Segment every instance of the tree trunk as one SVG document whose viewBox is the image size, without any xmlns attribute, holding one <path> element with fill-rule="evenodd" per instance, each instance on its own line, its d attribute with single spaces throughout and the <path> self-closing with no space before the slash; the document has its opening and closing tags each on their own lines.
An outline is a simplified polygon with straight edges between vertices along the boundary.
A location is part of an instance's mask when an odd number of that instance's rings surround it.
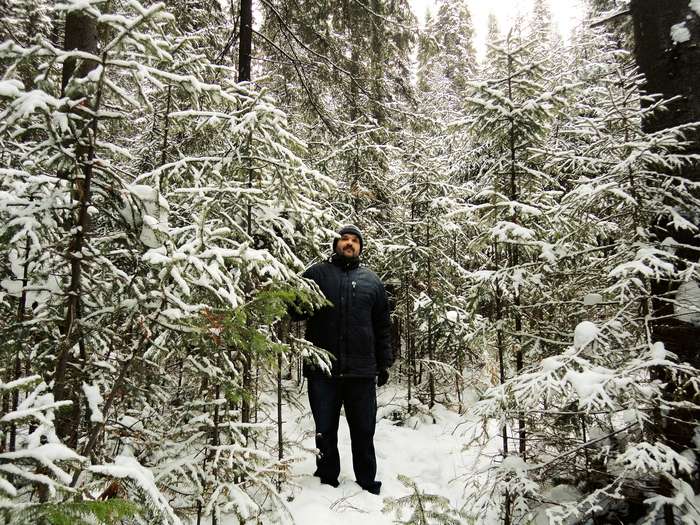
<svg viewBox="0 0 700 525">
<path fill-rule="evenodd" d="M 632 0 L 630 7 L 634 25 L 635 57 L 640 70 L 646 77 L 645 91 L 650 94 L 660 94 L 666 99 L 676 98 L 668 104 L 668 110 L 645 116 L 643 123 L 644 131 L 653 132 L 688 123 L 700 121 L 700 15 L 690 8 L 688 0 L 668 0 L 664 2 L 653 0 Z M 677 355 L 680 362 L 686 362 L 700 368 L 700 356 L 697 351 L 697 342 L 700 337 L 700 328 L 673 318 L 673 306 L 658 300 L 659 296 L 673 294 L 673 286 L 669 281 L 652 283 L 653 303 L 653 337 L 663 342 L 667 349 Z M 695 410 L 677 409 L 661 422 L 659 430 L 665 442 L 679 452 L 693 447 L 693 435 L 700 415 Z M 654 228 L 659 240 L 669 236 L 678 242 L 690 246 L 698 247 L 700 243 L 689 230 L 677 230 L 669 224 L 658 221 Z M 683 392 L 671 377 L 664 377 L 667 398 L 673 400 L 698 401 L 697 393 Z M 696 161 L 678 168 L 673 174 L 695 182 L 700 181 L 700 163 Z M 690 143 L 686 153 L 700 154 L 700 128 L 686 134 Z M 680 249 L 675 253 L 687 262 L 698 262 L 698 251 L 691 249 Z M 671 29 L 675 25 L 675 32 L 686 28 L 689 39 L 673 38 Z M 673 509 L 667 505 L 665 516 L 666 523 L 673 522 Z M 686 481 L 693 483 L 696 493 L 700 488 L 697 475 Z"/>
<path fill-rule="evenodd" d="M 278 353 L 277 360 L 277 372 L 276 382 L 277 396 L 277 437 L 278 461 L 281 463 L 284 458 L 283 419 L 283 387 L 282 376 L 283 360 L 282 353 Z M 288 320 L 283 322 L 280 328 L 280 342 L 284 344 L 289 344 L 289 334 L 290 326 Z M 284 472 L 280 469 L 280 473 L 277 478 L 276 484 L 277 492 L 281 492 Z"/>
<path fill-rule="evenodd" d="M 239 59 L 238 82 L 251 81 L 252 29 L 252 0 L 241 0 L 241 21 L 239 45 Z M 251 423 L 251 396 L 253 388 L 252 377 L 253 356 L 250 348 L 242 348 L 242 387 L 244 391 L 241 401 L 241 423 Z M 252 239 L 252 204 L 247 204 L 246 229 L 248 237 Z M 251 168 L 246 168 L 248 180 L 247 187 L 252 188 L 253 172 Z M 244 426 L 243 432 L 246 447 L 249 443 L 249 428 Z M 249 281 L 245 291 L 246 297 L 250 297 L 254 285 Z M 248 142 L 250 146 L 251 139 L 249 136 Z"/>
<path fill-rule="evenodd" d="M 413 355 L 411 339 L 412 330 L 411 317 L 410 298 L 408 277 L 404 273 L 405 299 L 405 327 L 406 366 L 407 388 L 407 415 L 410 417 L 412 413 L 412 407 L 411 402 L 413 391 L 412 393 L 413 370 Z"/>
<path fill-rule="evenodd" d="M 22 290 L 18 305 L 17 315 L 18 331 L 14 361 L 14 368 L 11 380 L 18 380 L 21 375 L 21 353 L 22 345 L 26 344 L 23 323 L 25 319 L 26 313 L 27 292 L 26 288 L 28 284 L 30 242 L 28 236 L 25 245 L 25 260 L 23 265 L 22 286 Z M 10 429 L 9 452 L 15 452 L 17 429 L 16 423 L 12 422 Z M 19 391 L 15 389 L 12 393 L 12 402 L 11 407 L 12 411 L 17 411 L 19 404 Z"/>
<path fill-rule="evenodd" d="M 371 28 L 371 43 L 372 51 L 371 58 L 372 92 L 373 99 L 371 105 L 372 115 L 379 126 L 384 126 L 385 122 L 385 112 L 383 107 L 384 99 L 383 71 L 385 67 L 385 39 L 384 22 L 383 3 L 379 0 L 371 0 L 371 8 L 372 12 L 377 14 L 372 21 Z"/>
<path fill-rule="evenodd" d="M 92 161 L 94 157 L 94 143 L 97 123 L 95 118 L 90 118 L 86 115 L 82 123 L 83 128 L 79 133 L 79 142 L 76 146 L 76 159 L 80 175 L 76 175 L 73 181 L 72 198 L 76 207 L 73 217 L 71 229 L 75 231 L 70 239 L 67 256 L 70 262 L 70 281 L 67 297 L 64 327 L 64 340 L 59 347 L 54 378 L 54 396 L 57 402 L 71 398 L 73 402 L 70 415 L 60 411 L 57 415 L 56 430 L 60 438 L 69 438 L 68 444 L 73 447 L 77 446 L 80 406 L 79 372 L 73 371 L 69 372 L 70 364 L 74 357 L 72 349 L 77 342 L 80 352 L 80 360 L 84 361 L 86 352 L 80 327 L 82 300 L 83 260 L 82 255 L 89 226 L 88 207 L 90 202 L 92 171 Z M 77 11 L 67 12 L 65 30 L 65 49 L 82 51 L 94 54 L 97 52 L 97 30 L 96 19 Z M 77 62 L 75 58 L 69 58 L 64 63 L 62 74 L 62 92 L 74 100 L 82 98 L 87 95 L 81 91 L 69 92 L 69 84 L 72 77 L 83 77 L 98 65 L 92 61 L 83 61 Z"/>
<path fill-rule="evenodd" d="M 432 269 L 432 261 L 431 257 L 432 253 L 430 224 L 429 220 L 426 225 L 426 247 L 428 251 L 427 272 L 427 279 L 428 281 L 427 290 L 430 301 L 430 306 L 428 312 L 427 354 L 431 364 L 428 370 L 429 406 L 431 410 L 435 404 L 435 380 L 433 370 L 433 362 L 435 358 L 433 344 L 433 319 L 434 293 L 432 285 L 433 280 Z"/>
<path fill-rule="evenodd" d="M 646 92 L 650 94 L 661 93 L 666 100 L 679 95 L 679 98 L 670 103 L 667 111 L 659 112 L 646 118 L 643 124 L 645 131 L 652 132 L 686 123 L 700 121 L 700 16 L 690 9 L 688 0 L 668 0 L 661 2 L 654 0 L 632 0 L 631 5 L 634 26 L 635 46 L 635 57 L 640 70 L 646 76 Z M 689 34 L 689 41 L 678 43 L 671 38 L 671 26 L 684 22 Z M 695 181 L 700 180 L 700 162 L 682 167 L 682 176 Z M 690 152 L 700 154 L 700 129 L 687 136 L 693 142 Z"/>
<path fill-rule="evenodd" d="M 239 47 L 239 57 L 238 82 L 251 81 L 251 75 L 252 36 L 253 35 L 252 22 L 252 0 L 241 0 L 241 21 Z"/>
<path fill-rule="evenodd" d="M 67 51 L 73 50 L 84 51 L 90 53 L 95 54 L 97 50 L 97 27 L 96 20 L 92 17 L 79 11 L 69 11 L 66 16 L 64 49 Z M 65 91 L 71 78 L 81 78 L 88 74 L 97 64 L 91 61 L 82 61 L 78 63 L 76 59 L 72 57 L 65 60 L 62 71 L 62 95 Z"/>
</svg>

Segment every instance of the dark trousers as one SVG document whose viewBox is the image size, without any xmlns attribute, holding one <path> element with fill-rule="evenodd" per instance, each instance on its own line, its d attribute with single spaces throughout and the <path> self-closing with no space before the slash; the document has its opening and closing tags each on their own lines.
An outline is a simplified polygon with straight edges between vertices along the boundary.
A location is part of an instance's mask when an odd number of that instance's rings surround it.
<svg viewBox="0 0 700 525">
<path fill-rule="evenodd" d="M 317 469 L 315 475 L 323 479 L 336 481 L 340 472 L 340 461 L 337 443 L 337 436 L 341 406 L 345 405 L 345 412 L 350 431 L 353 465 L 356 481 L 363 487 L 375 486 L 376 460 L 373 441 L 377 408 L 376 399 L 376 388 L 374 378 L 361 378 L 345 379 L 326 377 L 310 377 L 308 384 L 309 399 L 316 430 L 316 445 L 320 453 L 317 457 Z"/>
</svg>

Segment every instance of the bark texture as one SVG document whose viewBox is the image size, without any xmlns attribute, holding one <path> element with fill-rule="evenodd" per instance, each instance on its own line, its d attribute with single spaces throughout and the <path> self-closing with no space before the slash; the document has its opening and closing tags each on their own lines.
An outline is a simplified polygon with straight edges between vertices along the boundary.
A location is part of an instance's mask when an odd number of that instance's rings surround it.
<svg viewBox="0 0 700 525">
<path fill-rule="evenodd" d="M 77 50 L 95 54 L 97 50 L 97 41 L 98 41 L 96 20 L 90 16 L 77 11 L 73 11 L 66 14 L 64 48 L 66 51 Z M 79 62 L 73 57 L 65 60 L 62 71 L 62 91 L 66 91 L 65 90 L 71 77 L 83 77 L 95 67 L 95 62 L 84 60 Z"/>
<path fill-rule="evenodd" d="M 251 81 L 251 66 L 252 44 L 252 0 L 241 0 L 241 17 L 239 49 L 239 59 L 238 82 Z"/>
<path fill-rule="evenodd" d="M 635 45 L 635 57 L 640 70 L 646 76 L 646 93 L 651 94 L 662 94 L 665 99 L 678 98 L 669 104 L 669 110 L 655 113 L 652 117 L 646 119 L 643 124 L 646 131 L 652 132 L 686 123 L 700 121 L 700 17 L 690 8 L 688 0 L 633 0 L 630 5 L 633 18 Z M 672 37 L 672 27 L 682 23 L 690 35 L 689 41 L 676 42 Z M 683 169 L 682 176 L 695 181 L 700 180 L 700 164 L 696 163 Z M 687 136 L 693 141 L 692 152 L 700 154 L 700 129 Z"/>
<path fill-rule="evenodd" d="M 74 211 L 70 229 L 75 231 L 70 238 L 67 256 L 70 262 L 70 281 L 66 305 L 66 315 L 63 328 L 64 337 L 57 354 L 53 393 L 57 401 L 69 399 L 73 402 L 69 413 L 61 411 L 57 414 L 56 425 L 57 434 L 73 448 L 77 447 L 81 415 L 80 400 L 80 386 L 82 367 L 86 359 L 86 349 L 81 329 L 83 281 L 83 249 L 86 245 L 86 237 L 89 227 L 88 209 L 91 197 L 92 162 L 94 158 L 94 140 L 96 132 L 96 120 L 84 114 L 81 120 L 82 128 L 78 134 L 78 141 L 75 145 L 76 161 L 76 171 L 80 172 L 73 180 L 72 196 L 74 201 Z M 79 12 L 69 12 L 66 17 L 64 50 L 77 50 L 97 54 L 97 23 L 94 18 Z M 61 92 L 75 101 L 89 95 L 81 91 L 69 92 L 70 78 L 86 76 L 97 65 L 95 61 L 69 58 L 63 64 Z M 73 349 L 76 344 L 78 348 L 77 356 Z M 80 106 L 72 111 L 80 112 Z"/>
<path fill-rule="evenodd" d="M 658 111 L 646 117 L 643 123 L 644 131 L 651 132 L 700 121 L 700 15 L 692 10 L 688 0 L 632 0 L 630 6 L 633 20 L 635 43 L 635 57 L 640 70 L 646 76 L 646 94 L 662 94 L 665 99 L 673 99 L 668 106 L 668 111 Z M 673 295 L 677 284 L 666 281 L 656 281 L 652 286 L 654 309 L 653 338 L 663 342 L 666 348 L 677 355 L 680 362 L 686 362 L 700 368 L 698 344 L 700 328 L 675 318 L 672 305 L 658 299 Z M 693 439 L 699 416 L 698 411 L 679 407 L 666 417 L 659 417 L 659 438 L 679 452 L 694 448 Z M 693 247 L 700 246 L 698 236 L 687 230 L 676 230 L 664 220 L 657 220 L 653 227 L 659 240 L 670 236 L 678 242 Z M 700 401 L 697 392 L 690 392 L 680 386 L 675 378 L 661 374 L 660 379 L 666 383 L 666 398 L 673 401 Z M 673 174 L 692 181 L 700 181 L 700 163 L 696 162 L 679 167 Z M 700 130 L 696 129 L 685 136 L 690 142 L 687 153 L 700 154 Z M 683 260 L 679 264 L 698 262 L 698 250 L 690 248 L 676 251 Z M 667 524 L 675 523 L 674 508 L 667 504 L 664 519 Z M 700 477 L 697 472 L 687 478 L 697 493 L 700 488 Z M 668 484 L 662 479 L 660 483 L 660 492 L 670 495 Z"/>
<path fill-rule="evenodd" d="M 633 0 L 631 4 L 635 41 L 635 57 L 640 70 L 646 77 L 646 94 L 661 94 L 667 100 L 674 99 L 669 103 L 668 111 L 658 111 L 647 116 L 643 123 L 644 131 L 653 132 L 684 124 L 700 121 L 700 17 L 690 8 L 688 0 L 668 0 L 664 2 L 653 0 Z M 696 336 L 700 336 L 700 330 L 673 318 L 673 309 L 669 302 L 656 301 L 654 315 L 666 319 L 656 324 L 655 334 L 663 341 L 674 347 L 681 361 L 687 361 L 696 366 L 700 366 L 700 361 L 695 342 L 698 337 L 686 339 L 686 344 L 679 344 L 678 338 L 673 335 L 674 325 L 684 332 L 695 329 Z M 660 238 L 670 236 L 680 243 L 690 246 L 699 246 L 700 242 L 692 232 L 674 230 L 662 221 L 654 226 Z M 695 162 L 680 167 L 674 174 L 693 181 L 700 181 L 700 162 Z M 687 139 L 691 142 L 686 152 L 700 154 L 700 128 L 687 133 Z M 687 261 L 697 262 L 698 250 L 686 249 L 676 253 Z M 656 297 L 668 292 L 671 288 L 668 283 L 655 283 L 653 289 Z M 689 39 L 681 42 L 673 38 L 674 26 L 677 32 L 683 27 L 689 34 Z"/>
</svg>

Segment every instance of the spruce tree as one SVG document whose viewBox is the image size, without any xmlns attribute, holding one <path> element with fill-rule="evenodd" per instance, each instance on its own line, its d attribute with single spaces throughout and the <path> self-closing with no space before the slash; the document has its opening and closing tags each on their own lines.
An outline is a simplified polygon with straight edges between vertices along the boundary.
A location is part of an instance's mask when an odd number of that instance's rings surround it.
<svg viewBox="0 0 700 525">
<path fill-rule="evenodd" d="M 280 510 L 243 496 L 246 489 L 274 494 L 274 486 L 262 475 L 276 460 L 245 442 L 253 435 L 235 423 L 241 398 L 255 403 L 256 393 L 241 381 L 236 364 L 243 356 L 269 363 L 291 348 L 279 344 L 272 328 L 286 313 L 286 304 L 320 304 L 319 296 L 296 276 L 304 266 L 297 254 L 315 251 L 330 219 L 320 206 L 335 185 L 303 163 L 304 144 L 289 132 L 286 118 L 269 96 L 251 86 L 232 83 L 232 68 L 213 64 L 199 54 L 202 44 L 196 37 L 182 35 L 161 3 L 148 7 L 134 3 L 70 10 L 68 18 L 80 17 L 98 30 L 87 40 L 101 39 L 94 54 L 79 40 L 65 52 L 46 41 L 26 48 L 7 41 L 0 47 L 3 62 L 10 64 L 2 84 L 2 143 L 13 146 L 2 174 L 3 258 L 2 308 L 16 311 L 18 299 L 26 308 L 4 332 L 8 337 L 4 351 L 15 358 L 4 373 L 17 380 L 14 364 L 52 379 L 57 402 L 70 401 L 56 431 L 85 461 L 73 464 L 63 482 L 69 489 L 54 496 L 56 504 L 73 494 L 104 493 L 110 487 L 139 503 L 143 517 L 176 522 L 187 513 L 228 511 L 248 515 Z M 28 423 L 11 425 L 2 442 L 19 450 Z M 24 67 L 35 67 L 33 87 L 12 76 Z M 247 450 L 233 468 L 221 468 L 223 458 Z M 13 396 L 21 405 L 24 394 L 9 395 L 2 412 L 11 413 Z M 187 487 L 172 500 L 175 476 Z M 69 69 L 62 87 L 57 61 Z M 17 494 L 16 503 L 23 506 L 27 493 Z M 193 347 L 203 361 L 192 362 Z"/>
</svg>

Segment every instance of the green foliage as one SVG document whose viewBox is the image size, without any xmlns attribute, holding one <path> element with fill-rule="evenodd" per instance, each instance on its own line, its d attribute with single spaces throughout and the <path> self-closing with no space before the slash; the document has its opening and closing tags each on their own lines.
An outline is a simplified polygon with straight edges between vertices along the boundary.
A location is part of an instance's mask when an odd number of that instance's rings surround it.
<svg viewBox="0 0 700 525">
<path fill-rule="evenodd" d="M 508 39 L 493 51 L 494 78 L 474 85 L 475 93 L 469 100 L 474 129 L 488 147 L 484 173 L 493 175 L 490 181 L 482 177 L 474 195 L 475 222 L 482 231 L 471 238 L 470 253 L 483 248 L 496 271 L 475 273 L 474 296 L 493 299 L 490 331 L 503 349 L 503 385 L 489 389 L 471 412 L 485 421 L 499 421 L 506 454 L 518 447 L 519 455 L 507 455 L 502 467 L 490 467 L 487 484 L 474 475 L 475 496 L 469 507 L 480 516 L 500 506 L 503 518 L 526 521 L 541 511 L 554 484 L 577 488 L 571 503 L 547 509 L 550 524 L 589 519 L 591 515 L 604 520 L 623 506 L 620 500 L 640 500 L 639 486 L 655 486 L 659 477 L 648 464 L 633 474 L 625 470 L 635 447 L 653 450 L 653 456 L 664 457 L 659 446 L 647 444 L 655 418 L 672 412 L 663 399 L 661 376 L 671 377 L 689 391 L 697 391 L 693 368 L 674 362 L 651 329 L 653 281 L 697 279 L 697 267 L 687 266 L 678 252 L 649 229 L 660 215 L 668 214 L 668 222 L 679 216 L 677 228 L 695 228 L 684 223 L 684 217 L 695 217 L 699 205 L 694 191 L 677 192 L 689 184 L 669 175 L 686 162 L 680 149 L 680 128 L 647 135 L 640 126 L 647 109 L 640 99 L 640 82 L 628 65 L 628 57 L 609 36 L 588 31 L 571 50 L 569 61 L 554 90 L 550 83 L 556 71 L 545 74 L 547 61 L 536 59 L 537 42 L 512 47 Z M 500 80 L 514 63 L 519 75 L 507 74 L 509 90 Z M 654 466 L 672 477 L 671 460 Z M 596 333 L 593 340 L 581 342 L 580 335 L 590 328 Z M 515 370 L 509 357 L 516 354 Z"/>
<path fill-rule="evenodd" d="M 44 390 L 36 393 L 42 410 L 56 412 L 58 425 L 48 418 L 39 427 L 25 418 L 29 391 L 18 394 L 15 424 L 0 425 L 4 445 L 17 437 L 6 456 L 8 469 L 21 467 L 23 486 L 13 486 L 19 475 L 7 482 L 13 505 L 25 505 L 36 491 L 34 450 L 46 441 L 63 455 L 50 465 L 58 480 L 47 486 L 47 500 L 58 501 L 71 488 L 92 493 L 103 480 L 83 470 L 86 463 L 107 474 L 115 463 L 127 464 L 153 485 L 126 485 L 127 498 L 143 504 L 145 514 L 165 520 L 197 508 L 208 515 L 225 509 L 250 518 L 271 500 L 258 489 L 268 490 L 275 462 L 249 438 L 269 365 L 290 348 L 276 330 L 293 302 L 304 312 L 320 302 L 320 296 L 298 276 L 309 253 L 315 253 L 328 233 L 320 226 L 331 222 L 323 204 L 334 183 L 306 165 L 300 155 L 306 151 L 304 142 L 289 131 L 288 120 L 269 94 L 252 85 L 236 83 L 230 55 L 221 61 L 208 60 L 224 48 L 226 32 L 233 39 L 235 14 L 178 2 L 161 3 L 128 1 L 82 3 L 77 6 L 39 0 L 13 1 L 0 12 L 23 20 L 33 12 L 41 13 L 60 36 L 68 15 L 80 11 L 87 22 L 75 32 L 96 26 L 100 63 L 87 77 L 70 79 L 64 94 L 61 88 L 62 67 L 76 54 L 41 38 L 42 28 L 29 28 L 0 44 L 0 64 L 4 66 L 0 103 L 0 243 L 0 312 L 4 319 L 19 319 L 11 331 L 3 329 L 5 344 L 0 352 L 8 366 L 0 381 L 18 379 L 14 364 L 42 377 L 56 377 L 60 362 L 65 378 L 54 402 Z M 63 506 L 43 521 L 75 510 Z M 65 93 L 85 96 L 78 106 Z M 26 300 L 26 312 L 18 315 L 18 302 Z M 37 34 L 37 45 L 30 45 L 29 32 Z"/>
<path fill-rule="evenodd" d="M 290 312 L 301 315 L 308 313 L 327 301 L 319 299 L 318 294 L 312 291 L 287 286 L 258 291 L 246 304 L 234 309 L 205 310 L 202 314 L 192 325 L 194 331 L 191 336 L 194 343 L 203 348 L 232 348 L 240 350 L 273 364 L 278 353 L 286 351 L 287 346 L 276 341 L 270 337 L 271 327 L 285 317 Z"/>
<path fill-rule="evenodd" d="M 366 233 L 367 261 L 390 287 L 410 397 L 449 402 L 454 389 L 459 397 L 470 369 L 481 386 L 511 379 L 484 396 L 483 420 L 522 421 L 529 459 L 564 457 L 519 477 L 503 466 L 481 492 L 471 511 L 510 505 L 516 520 L 529 515 L 552 478 L 578 486 L 587 500 L 558 511 L 564 521 L 583 508 L 611 501 L 597 486 L 615 479 L 605 463 L 617 453 L 613 446 L 560 455 L 596 435 L 610 434 L 634 451 L 653 412 L 671 414 L 650 395 L 661 388 L 652 368 L 648 385 L 639 382 L 639 372 L 657 366 L 665 350 L 649 348 L 642 317 L 649 311 L 650 281 L 659 277 L 689 284 L 698 280 L 697 265 L 688 265 L 646 227 L 660 212 L 695 233 L 698 188 L 667 176 L 690 159 L 676 153 L 683 130 L 650 136 L 641 133 L 639 86 L 617 41 L 603 44 L 616 53 L 601 57 L 602 44 L 578 39 L 578 54 L 559 53 L 546 0 L 534 1 L 535 20 L 499 37 L 495 18 L 489 19 L 489 49 L 481 70 L 475 60 L 472 19 L 466 0 L 441 0 L 419 43 L 417 88 L 411 83 L 416 24 L 407 0 L 262 2 L 255 45 L 261 77 L 254 84 L 234 83 L 238 9 L 236 2 L 0 0 L 0 159 L 0 318 L 9 320 L 2 330 L 0 388 L 3 398 L 0 426 L 0 519 L 13 523 L 115 523 L 141 513 L 146 521 L 187 514 L 229 512 L 243 521 L 255 519 L 277 495 L 270 485 L 281 465 L 263 430 L 272 374 L 296 357 L 328 365 L 328 354 L 288 332 L 287 315 L 302 318 L 325 304 L 317 289 L 297 275 L 306 263 L 321 256 L 336 220 L 356 222 Z M 61 45 L 67 13 L 80 10 L 97 24 L 97 68 L 61 89 L 64 63 L 86 61 Z M 411 494 L 386 503 L 406 523 L 464 523 L 445 498 L 421 491 L 411 479 L 399 477 Z M 615 407 L 595 414 L 577 404 L 579 392 L 565 378 L 603 369 L 625 382 L 623 394 L 610 390 Z M 112 464 L 131 467 L 154 485 L 127 484 L 125 500 L 57 502 L 74 494 L 95 493 Z M 600 345 L 563 355 L 575 325 L 586 318 L 602 328 Z M 56 396 L 40 378 L 55 378 L 57 349 L 67 356 L 72 397 Z M 613 413 L 633 408 L 638 427 L 621 435 Z M 625 4 L 624 0 L 593 0 L 596 15 Z M 632 485 L 656 481 L 634 473 Z M 77 219 L 81 208 L 90 215 L 82 227 Z M 492 353 L 501 349 L 501 370 Z"/>
<path fill-rule="evenodd" d="M 0 515 L 9 523 L 16 525 L 110 525 L 122 523 L 123 519 L 137 516 L 139 512 L 139 506 L 132 502 L 121 499 L 111 499 L 103 501 L 94 501 L 88 500 L 57 503 L 42 503 L 24 506 L 17 510 L 13 509 L 5 511 L 4 516 L 0 510 Z"/>
<path fill-rule="evenodd" d="M 422 35 L 419 43 L 418 60 L 419 64 L 418 75 L 418 85 L 423 92 L 431 92 L 433 97 L 458 97 L 465 87 L 468 80 L 473 77 L 476 64 L 473 42 L 474 29 L 467 2 L 463 0 L 440 1 L 436 16 L 427 21 L 426 28 Z M 454 98 L 450 103 L 459 103 L 458 98 Z"/>
<path fill-rule="evenodd" d="M 412 479 L 400 473 L 397 478 L 403 485 L 412 491 L 409 495 L 394 499 L 388 498 L 384 500 L 384 512 L 396 512 L 397 518 L 394 523 L 409 525 L 462 525 L 468 517 L 464 512 L 452 508 L 448 499 L 439 495 L 423 493 Z M 406 509 L 411 513 L 406 520 L 401 517 Z"/>
</svg>

